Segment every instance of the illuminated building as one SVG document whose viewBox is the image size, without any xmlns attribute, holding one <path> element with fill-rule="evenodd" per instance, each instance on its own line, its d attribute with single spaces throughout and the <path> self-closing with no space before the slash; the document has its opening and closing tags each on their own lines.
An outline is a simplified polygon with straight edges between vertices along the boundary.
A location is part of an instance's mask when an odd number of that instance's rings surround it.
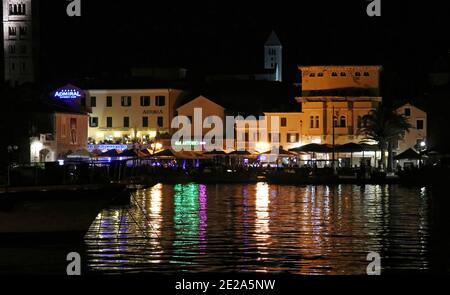
<svg viewBox="0 0 450 295">
<path fill-rule="evenodd" d="M 12 85 L 19 85 L 28 82 L 34 82 L 35 78 L 34 75 L 35 67 L 34 60 L 35 48 L 33 40 L 34 36 L 33 16 L 37 7 L 36 1 L 28 0 L 3 0 L 3 25 L 4 71 L 4 79 Z"/>
<path fill-rule="evenodd" d="M 415 149 L 417 151 L 423 151 L 427 149 L 427 113 L 419 108 L 409 103 L 408 103 L 396 109 L 397 113 L 402 114 L 407 118 L 408 122 L 411 126 L 409 132 L 406 132 L 403 139 L 397 142 L 397 144 L 395 147 L 395 152 L 399 154 L 402 153 L 411 148 Z"/>
<path fill-rule="evenodd" d="M 245 134 L 245 142 L 251 139 L 257 142 L 255 151 L 260 152 L 264 149 L 269 149 L 275 146 L 289 149 L 313 143 L 320 144 L 333 144 L 360 143 L 365 137 L 358 132 L 362 127 L 362 118 L 371 111 L 378 108 L 382 100 L 379 92 L 380 66 L 311 66 L 307 67 L 299 67 L 302 78 L 302 95 L 295 98 L 300 105 L 298 109 L 291 112 L 264 112 L 265 122 L 259 126 L 266 126 L 264 131 L 265 135 L 255 135 L 255 130 L 245 126 L 240 132 Z M 259 138 L 265 136 L 265 141 Z M 274 127 L 274 119 L 277 120 Z M 366 153 L 367 156 L 372 153 Z"/>
<path fill-rule="evenodd" d="M 157 135 L 163 136 L 165 134 L 171 134 L 170 125 L 174 115 L 174 106 L 183 91 L 174 89 L 105 89 L 101 90 L 94 89 L 86 90 L 86 104 L 92 111 L 89 120 L 89 130 L 88 135 L 91 142 L 102 143 L 129 143 L 135 140 L 144 142 L 154 140 Z"/>
<path fill-rule="evenodd" d="M 87 146 L 87 129 L 88 119 L 87 110 L 81 105 L 84 98 L 84 92 L 80 89 L 71 85 L 67 85 L 53 92 L 48 104 L 33 110 L 31 122 L 37 125 L 32 128 L 37 130 L 30 139 L 30 162 L 53 162 L 62 159 L 66 156 L 78 151 L 85 150 Z"/>
<path fill-rule="evenodd" d="M 213 124 L 210 122 L 208 122 L 208 118 L 213 117 L 220 118 L 221 122 L 225 122 L 225 108 L 203 96 L 199 96 L 177 108 L 176 112 L 178 116 L 184 116 L 188 117 L 191 122 L 191 135 L 194 141 L 189 144 L 197 146 L 202 144 L 202 140 L 204 137 L 212 128 L 205 128 L 203 123 Z M 194 115 L 196 108 L 197 110 L 201 109 L 201 117 L 199 123 L 201 122 L 203 128 L 202 129 L 201 139 L 195 139 L 194 125 L 196 117 Z M 192 146 L 186 146 L 189 150 Z M 184 142 L 183 145 L 187 145 Z"/>
</svg>

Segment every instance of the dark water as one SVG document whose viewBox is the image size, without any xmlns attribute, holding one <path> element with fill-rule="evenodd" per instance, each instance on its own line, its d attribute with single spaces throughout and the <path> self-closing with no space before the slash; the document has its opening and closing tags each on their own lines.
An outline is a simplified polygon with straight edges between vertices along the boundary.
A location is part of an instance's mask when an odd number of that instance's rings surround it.
<svg viewBox="0 0 450 295">
<path fill-rule="evenodd" d="M 435 211 L 429 189 L 394 186 L 307 186 L 303 187 L 270 185 L 262 183 L 247 185 L 157 185 L 150 189 L 138 191 L 134 196 L 133 206 L 106 210 L 97 217 L 86 238 L 88 270 L 94 272 L 117 273 L 154 272 L 160 273 L 191 272 L 257 272 L 303 274 L 366 274 L 367 258 L 368 252 L 378 252 L 382 258 L 382 273 L 388 273 L 448 271 L 448 256 L 446 256 L 447 228 L 437 223 L 431 213 Z M 438 208 L 436 215 L 444 210 Z"/>
</svg>

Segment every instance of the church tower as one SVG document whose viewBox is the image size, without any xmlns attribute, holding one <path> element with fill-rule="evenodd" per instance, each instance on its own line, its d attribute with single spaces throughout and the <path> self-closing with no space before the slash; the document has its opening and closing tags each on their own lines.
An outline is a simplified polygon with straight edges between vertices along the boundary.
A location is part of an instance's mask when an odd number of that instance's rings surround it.
<svg viewBox="0 0 450 295">
<path fill-rule="evenodd" d="M 34 76 L 33 51 L 33 41 L 32 0 L 2 0 L 3 6 L 3 27 L 4 69 L 4 80 L 14 86 L 29 82 L 34 82 L 35 78 Z"/>
<path fill-rule="evenodd" d="M 282 45 L 278 37 L 274 31 L 272 31 L 268 39 L 265 44 L 265 55 L 264 53 L 265 61 L 265 70 L 274 70 L 275 72 L 274 76 L 274 80 L 280 82 L 282 81 L 282 72 L 283 68 L 282 67 L 283 63 L 282 52 Z"/>
</svg>

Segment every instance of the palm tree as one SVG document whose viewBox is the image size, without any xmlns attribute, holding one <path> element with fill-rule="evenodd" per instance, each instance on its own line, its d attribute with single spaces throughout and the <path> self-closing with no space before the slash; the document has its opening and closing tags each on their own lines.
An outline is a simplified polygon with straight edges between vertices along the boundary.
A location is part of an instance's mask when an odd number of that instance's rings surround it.
<svg viewBox="0 0 450 295">
<path fill-rule="evenodd" d="M 365 141 L 377 141 L 381 152 L 382 169 L 386 168 L 386 162 L 385 151 L 388 150 L 388 171 L 391 171 L 393 167 L 392 158 L 393 160 L 393 145 L 397 140 L 401 140 L 411 127 L 406 116 L 398 113 L 391 109 L 381 106 L 380 108 L 372 111 L 367 115 L 362 118 L 362 127 L 359 131 L 359 134 L 361 134 L 365 137 Z"/>
</svg>

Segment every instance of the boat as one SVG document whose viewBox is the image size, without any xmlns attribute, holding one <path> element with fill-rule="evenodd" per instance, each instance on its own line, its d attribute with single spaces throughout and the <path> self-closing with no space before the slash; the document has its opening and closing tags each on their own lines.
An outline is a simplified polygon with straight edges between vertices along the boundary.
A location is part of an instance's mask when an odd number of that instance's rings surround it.
<svg viewBox="0 0 450 295">
<path fill-rule="evenodd" d="M 125 184 L 96 184 L 94 185 L 85 185 L 26 187 L 10 187 L 0 189 L 0 242 L 13 241 L 19 239 L 35 240 L 58 239 L 64 237 L 64 239 L 82 239 L 101 210 L 115 202 L 130 202 L 130 191 Z"/>
</svg>

